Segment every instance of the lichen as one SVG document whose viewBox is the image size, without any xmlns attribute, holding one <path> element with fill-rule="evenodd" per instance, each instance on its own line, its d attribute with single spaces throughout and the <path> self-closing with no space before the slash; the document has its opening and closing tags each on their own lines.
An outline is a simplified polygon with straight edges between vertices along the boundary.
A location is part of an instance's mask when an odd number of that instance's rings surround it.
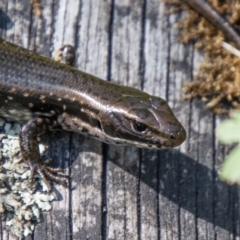
<svg viewBox="0 0 240 240">
<path fill-rule="evenodd" d="M 42 211 L 49 211 L 51 208 L 51 203 L 54 199 L 53 195 L 47 191 L 47 187 L 40 178 L 34 178 L 32 182 L 29 182 L 30 171 L 28 165 L 21 159 L 18 136 L 19 126 L 18 124 L 13 124 L 6 123 L 4 126 L 4 134 L 0 134 L 0 138 L 2 143 L 1 151 L 0 170 L 0 212 L 2 219 L 6 221 L 6 225 L 8 226 L 11 233 L 21 239 L 22 237 L 33 233 L 35 225 L 40 221 Z"/>
</svg>

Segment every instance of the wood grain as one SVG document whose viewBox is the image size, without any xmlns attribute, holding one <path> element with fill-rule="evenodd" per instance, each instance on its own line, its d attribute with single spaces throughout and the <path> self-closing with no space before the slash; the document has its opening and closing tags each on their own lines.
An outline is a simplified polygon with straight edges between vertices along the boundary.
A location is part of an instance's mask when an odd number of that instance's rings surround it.
<svg viewBox="0 0 240 240">
<path fill-rule="evenodd" d="M 77 68 L 111 81 L 141 89 L 151 94 L 165 98 L 187 130 L 188 138 L 179 148 L 160 151 L 143 150 L 132 147 L 118 147 L 105 145 L 98 141 L 73 133 L 60 132 L 51 134 L 45 138 L 45 143 L 49 148 L 47 155 L 53 158 L 55 166 L 61 166 L 69 176 L 70 189 L 55 184 L 54 191 L 57 197 L 51 212 L 45 213 L 41 223 L 37 225 L 34 234 L 25 239 L 50 239 L 54 240 L 71 239 L 152 239 L 171 240 L 213 239 L 217 240 L 240 239 L 239 194 L 238 186 L 229 186 L 219 180 L 218 172 L 227 150 L 216 141 L 215 128 L 219 123 L 219 119 L 203 108 L 203 104 L 198 99 L 191 102 L 182 101 L 181 88 L 184 82 L 191 81 L 193 74 L 202 58 L 201 54 L 194 49 L 192 45 L 180 45 L 177 40 L 178 32 L 173 25 L 182 17 L 180 13 L 170 16 L 163 14 L 168 7 L 157 0 L 84 0 L 79 1 L 69 0 L 42 0 L 42 18 L 35 18 L 28 1 L 1 0 L 0 5 L 0 37 L 49 57 L 64 43 L 71 44 L 77 49 Z M 15 238 L 7 233 L 5 223 L 1 222 L 0 239 L 7 240 Z"/>
</svg>

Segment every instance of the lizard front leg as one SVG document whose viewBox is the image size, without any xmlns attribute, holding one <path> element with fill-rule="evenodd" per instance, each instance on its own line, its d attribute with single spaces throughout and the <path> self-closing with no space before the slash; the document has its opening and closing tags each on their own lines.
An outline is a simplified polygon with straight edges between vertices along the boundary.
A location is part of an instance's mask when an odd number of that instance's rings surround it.
<svg viewBox="0 0 240 240">
<path fill-rule="evenodd" d="M 53 168 L 48 166 L 48 161 L 47 163 L 43 163 L 40 156 L 38 146 L 37 137 L 42 134 L 46 132 L 47 130 L 51 130 L 52 126 L 51 121 L 47 118 L 33 118 L 23 125 L 19 134 L 20 143 L 20 147 L 22 155 L 24 161 L 28 163 L 31 172 L 30 179 L 31 181 L 35 173 L 38 173 L 50 190 L 51 186 L 47 178 L 49 178 L 66 186 L 66 180 L 56 176 L 56 173 L 62 172 L 62 168 Z"/>
</svg>

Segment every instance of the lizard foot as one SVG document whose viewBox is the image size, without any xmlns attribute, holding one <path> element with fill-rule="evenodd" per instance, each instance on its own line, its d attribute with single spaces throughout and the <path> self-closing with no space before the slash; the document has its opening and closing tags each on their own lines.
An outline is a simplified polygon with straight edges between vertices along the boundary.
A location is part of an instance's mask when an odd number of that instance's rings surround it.
<svg viewBox="0 0 240 240">
<path fill-rule="evenodd" d="M 38 173 L 42 179 L 45 184 L 47 185 L 48 189 L 51 189 L 51 184 L 49 180 L 52 180 L 64 186 L 65 187 L 67 187 L 67 181 L 66 179 L 62 179 L 62 177 L 67 177 L 63 175 L 57 176 L 59 175 L 55 175 L 60 172 L 62 173 L 64 171 L 60 168 L 54 168 L 49 166 L 49 164 L 51 161 L 51 159 L 49 159 L 43 163 L 38 163 L 30 161 L 28 163 L 30 167 L 30 181 L 32 181 L 34 177 L 35 173 Z"/>
</svg>

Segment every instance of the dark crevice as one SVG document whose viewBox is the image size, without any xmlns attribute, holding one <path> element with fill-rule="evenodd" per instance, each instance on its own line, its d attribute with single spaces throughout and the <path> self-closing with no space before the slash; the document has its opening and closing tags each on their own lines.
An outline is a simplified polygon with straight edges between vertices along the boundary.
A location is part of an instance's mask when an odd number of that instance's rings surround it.
<svg viewBox="0 0 240 240">
<path fill-rule="evenodd" d="M 54 233 L 53 228 L 53 224 L 48 224 L 50 225 L 46 224 L 45 227 L 45 232 L 49 232 L 51 235 L 52 237 L 53 235 L 53 231 Z M 54 222 L 52 214 L 51 214 L 50 218 L 50 222 L 53 223 Z M 31 235 L 32 239 L 34 239 L 34 233 Z"/>
<path fill-rule="evenodd" d="M 181 183 L 178 187 L 177 192 L 178 203 L 177 216 L 178 231 L 179 232 L 178 237 L 179 240 L 182 239 L 181 228 L 182 227 L 181 224 Z M 178 169 L 177 176 L 178 182 L 181 182 L 181 167 L 182 165 L 179 161 L 178 163 Z"/>
<path fill-rule="evenodd" d="M 80 41 L 80 33 L 81 25 L 79 25 L 79 24 L 81 20 L 82 3 L 82 0 L 79 5 L 79 9 L 78 14 L 76 18 L 76 20 L 74 28 L 75 29 L 74 34 L 75 32 L 74 41 L 74 46 L 76 50 Z"/>
<path fill-rule="evenodd" d="M 238 198 L 239 200 L 238 193 L 238 189 L 236 185 L 234 191 L 233 189 L 229 187 L 229 191 L 231 192 L 231 197 L 230 208 L 232 208 L 232 224 L 233 228 L 232 230 L 233 236 L 233 240 L 239 239 L 238 238 L 238 226 L 236 226 L 237 221 L 238 223 L 239 215 L 239 203 Z M 235 204 L 233 203 L 238 202 Z"/>
<path fill-rule="evenodd" d="M 86 42 L 85 55 L 85 59 L 84 66 L 82 66 L 82 67 L 85 71 L 87 67 L 87 63 L 89 62 L 89 53 L 88 55 L 89 48 L 89 44 L 91 36 L 90 32 L 91 24 L 91 16 L 88 16 L 87 22 L 86 33 Z M 90 1 L 90 9 L 89 11 L 91 14 L 92 10 L 92 8 L 95 6 L 91 6 L 95 4 L 92 4 L 92 1 Z M 91 45 L 90 46 L 91 48 Z"/>
<path fill-rule="evenodd" d="M 143 0 L 142 7 L 143 11 L 142 9 L 141 29 L 141 36 L 140 45 L 140 49 L 139 60 L 140 58 L 139 67 L 139 74 L 141 83 L 141 87 L 142 91 L 144 89 L 144 85 L 145 69 L 145 57 L 144 53 L 145 41 L 146 21 L 147 3 L 147 1 L 145 0 Z"/>
<path fill-rule="evenodd" d="M 160 191 L 160 181 L 161 177 L 160 172 L 161 172 L 160 170 L 161 164 L 160 166 L 161 160 L 161 154 L 159 150 L 157 153 L 157 187 L 156 185 L 157 189 L 157 227 L 158 235 L 157 233 L 158 239 L 159 240 L 161 239 L 161 229 L 160 212 L 160 197 L 159 199 L 160 193 L 159 195 Z"/>
<path fill-rule="evenodd" d="M 199 183 L 200 185 L 199 180 L 199 173 L 197 168 L 195 168 L 195 177 L 196 181 L 195 196 L 195 215 L 194 213 L 195 219 L 195 228 L 196 240 L 198 240 L 199 233 L 198 229 L 198 225 L 199 211 L 198 206 L 199 190 L 199 186 L 200 188 Z M 197 163 L 199 160 L 199 144 L 198 142 L 197 150 L 198 148 L 197 155 Z"/>
<path fill-rule="evenodd" d="M 141 185 L 142 173 L 141 171 L 142 167 L 142 162 L 143 160 L 142 151 L 143 150 L 139 149 L 139 167 L 138 178 L 137 195 L 137 228 L 138 240 L 141 240 Z"/>
<path fill-rule="evenodd" d="M 107 239 L 107 184 L 107 166 L 108 152 L 108 148 L 107 144 L 103 143 L 102 146 L 102 153 L 103 157 L 102 162 L 102 177 L 101 175 L 102 183 L 101 189 L 102 195 L 102 202 L 101 204 L 102 216 L 101 223 L 102 221 L 101 228 L 101 239 L 103 240 Z"/>
<path fill-rule="evenodd" d="M 68 185 L 69 193 L 69 202 L 68 200 L 69 206 L 68 205 L 69 211 L 69 240 L 73 240 L 73 228 L 72 213 L 73 209 L 72 208 L 72 193 L 71 188 L 72 190 L 72 184 L 71 177 L 69 177 Z M 71 146 L 74 146 L 73 139 L 73 135 L 71 132 L 69 135 L 69 150 L 68 150 L 71 154 Z M 73 162 L 70 154 L 69 162 L 70 160 L 69 168 L 69 172 L 68 176 L 72 176 L 72 168 Z"/>
<path fill-rule="evenodd" d="M 170 61 L 171 57 L 171 33 L 169 30 L 167 33 L 167 41 L 168 43 L 166 51 L 167 52 L 166 67 L 166 90 L 165 95 L 166 101 L 168 101 L 169 95 L 170 76 L 171 68 L 170 70 L 171 59 Z M 169 20 L 169 17 L 167 20 L 167 29 L 170 29 L 171 28 L 171 24 Z"/>
<path fill-rule="evenodd" d="M 178 237 L 179 240 L 182 239 L 182 234 L 181 234 L 182 232 L 181 227 L 182 229 L 181 220 L 181 198 L 182 200 L 181 191 L 181 185 L 180 183 L 177 189 L 178 206 L 177 213 L 178 234 L 179 232 Z M 181 162 L 179 161 L 178 160 L 178 165 L 177 170 L 178 168 L 177 174 L 177 178 L 179 183 L 181 182 L 181 178 L 182 168 L 183 167 Z M 179 155 L 180 157 L 180 154 Z"/>
<path fill-rule="evenodd" d="M 0 223 L 0 240 L 3 240 L 3 229 L 2 222 L 3 220 L 1 218 Z"/>
<path fill-rule="evenodd" d="M 54 26 L 56 11 L 55 6 L 58 5 L 54 2 L 57 0 L 53 0 L 52 2 L 51 9 L 51 14 L 52 18 L 51 22 L 50 33 L 49 38 L 51 42 L 50 43 L 50 50 L 49 48 L 50 54 L 48 55 L 52 56 L 52 49 L 54 36 L 55 28 L 55 24 Z"/>
<path fill-rule="evenodd" d="M 213 187 L 212 191 L 213 193 L 212 210 L 213 217 L 214 233 L 214 238 L 215 240 L 217 239 L 217 235 L 215 223 L 216 215 L 215 209 L 216 205 L 215 201 L 216 191 L 215 193 L 216 180 L 216 176 L 217 178 L 215 171 L 212 171 L 212 175 Z M 215 138 L 216 118 L 217 117 L 213 116 L 212 123 L 213 128 L 212 129 L 212 137 L 213 135 L 212 144 L 212 150 L 213 148 L 212 157 L 212 170 L 215 170 L 216 168 L 216 160 L 215 143 L 216 139 Z"/>
<path fill-rule="evenodd" d="M 15 31 L 13 31 L 13 33 L 9 36 L 8 40 L 11 40 L 9 41 L 14 43 L 15 35 Z M 14 8 L 13 11 L 12 16 L 16 16 L 17 15 L 16 10 L 16 8 Z M 16 6 L 17 3 L 16 2 L 15 0 L 13 4 Z M 15 20 L 16 19 L 12 20 L 15 21 Z M 7 34 L 6 32 L 5 34 Z"/>
<path fill-rule="evenodd" d="M 128 237 L 127 233 L 128 227 L 127 214 L 126 214 L 128 209 L 127 208 L 127 202 L 128 204 L 127 195 L 127 191 L 128 185 L 126 185 L 127 180 L 126 178 L 126 174 L 124 174 L 124 207 L 123 212 L 125 213 L 124 216 L 124 223 L 123 227 L 124 231 L 124 236 L 123 234 L 124 239 L 127 239 Z M 124 166 L 126 166 L 125 163 Z"/>
<path fill-rule="evenodd" d="M 68 1 L 66 1 L 65 9 L 64 14 L 64 22 L 66 22 L 66 20 L 67 10 L 66 10 L 68 5 Z M 62 37 L 63 35 L 62 44 L 60 45 L 63 45 L 65 40 L 64 38 L 65 36 L 65 28 L 64 26 L 63 31 Z"/>
<path fill-rule="evenodd" d="M 111 80 L 112 60 L 112 51 L 113 45 L 112 47 L 113 43 L 113 26 L 114 12 L 114 8 L 115 0 L 112 0 L 111 5 L 110 13 L 109 24 L 109 28 L 108 33 L 109 31 L 108 40 L 108 58 L 107 62 L 108 66 L 107 79 L 109 81 Z"/>
<path fill-rule="evenodd" d="M 34 15 L 33 10 L 30 5 L 30 17 L 29 22 L 28 35 L 28 39 L 27 48 L 31 47 L 30 46 L 30 44 L 32 36 L 32 32 L 33 28 L 32 30 L 33 26 L 33 15 Z M 35 47 L 35 44 L 34 45 Z"/>
</svg>

